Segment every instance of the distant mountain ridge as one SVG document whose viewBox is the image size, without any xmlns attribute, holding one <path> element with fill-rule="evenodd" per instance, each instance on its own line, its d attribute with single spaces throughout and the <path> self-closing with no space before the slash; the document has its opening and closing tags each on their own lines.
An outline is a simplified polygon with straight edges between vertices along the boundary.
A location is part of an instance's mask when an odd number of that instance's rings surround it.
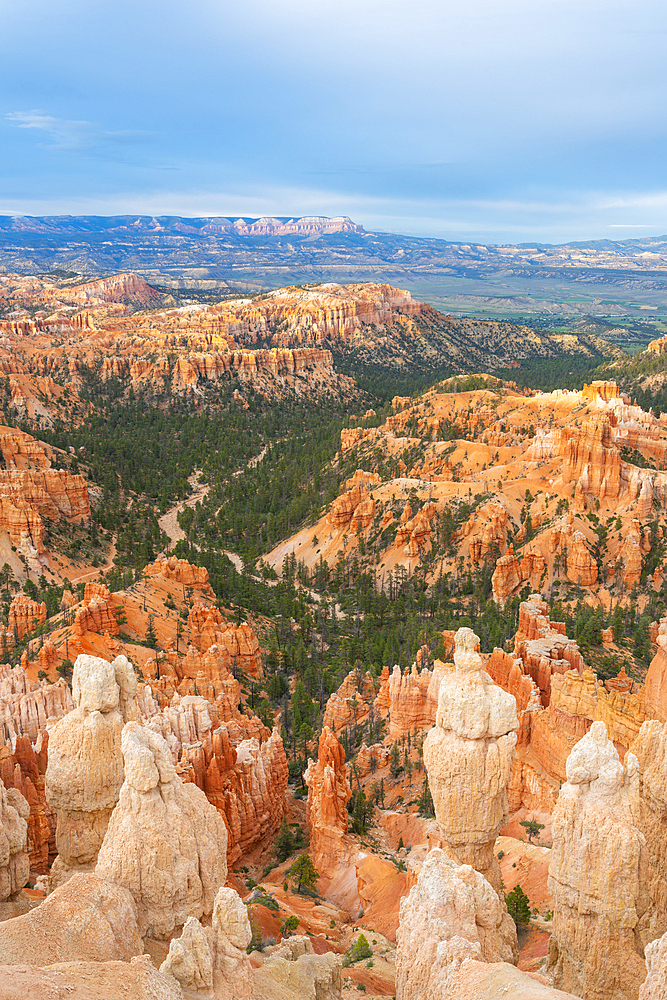
<svg viewBox="0 0 667 1000">
<path fill-rule="evenodd" d="M 55 234 L 113 233 L 152 234 L 172 232 L 204 236 L 226 233 L 243 236 L 266 235 L 298 235 L 305 236 L 346 232 L 363 232 L 364 228 L 347 217 L 233 217 L 210 217 L 188 218 L 176 216 L 146 216 L 125 215 L 108 217 L 98 216 L 52 216 L 42 217 L 20 216 L 0 216 L 0 231 L 16 233 Z"/>
<path fill-rule="evenodd" d="M 98 216 L 0 217 L 0 272 L 29 274 L 67 271 L 90 279 L 128 270 L 143 276 L 149 283 L 176 289 L 261 291 L 285 286 L 325 282 L 387 282 L 403 286 L 440 308 L 460 313 L 470 310 L 492 315 L 529 312 L 610 315 L 636 313 L 638 309 L 663 310 L 667 288 L 667 236 L 615 241 L 601 240 L 552 246 L 544 244 L 488 245 L 368 231 L 348 217 L 199 217 L 123 215 L 106 217 Z"/>
</svg>

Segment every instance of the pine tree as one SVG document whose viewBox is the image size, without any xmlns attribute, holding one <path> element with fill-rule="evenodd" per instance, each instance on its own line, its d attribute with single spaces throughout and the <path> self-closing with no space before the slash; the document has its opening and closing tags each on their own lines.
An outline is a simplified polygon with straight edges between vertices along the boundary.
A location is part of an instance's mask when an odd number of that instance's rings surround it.
<svg viewBox="0 0 667 1000">
<path fill-rule="evenodd" d="M 145 642 L 150 648 L 155 649 L 157 648 L 157 636 L 154 624 L 154 617 L 151 613 L 148 618 L 145 635 Z"/>
<path fill-rule="evenodd" d="M 505 897 L 508 912 L 514 921 L 517 927 L 526 925 L 530 922 L 531 914 L 530 901 L 520 885 L 516 885 Z"/>
<path fill-rule="evenodd" d="M 283 819 L 277 835 L 275 843 L 277 860 L 281 863 L 285 861 L 293 852 L 295 846 L 294 837 L 285 819 Z"/>
<path fill-rule="evenodd" d="M 291 877 L 297 892 L 307 891 L 312 892 L 315 888 L 316 883 L 320 876 L 307 852 L 303 852 L 298 857 L 287 872 Z"/>
</svg>

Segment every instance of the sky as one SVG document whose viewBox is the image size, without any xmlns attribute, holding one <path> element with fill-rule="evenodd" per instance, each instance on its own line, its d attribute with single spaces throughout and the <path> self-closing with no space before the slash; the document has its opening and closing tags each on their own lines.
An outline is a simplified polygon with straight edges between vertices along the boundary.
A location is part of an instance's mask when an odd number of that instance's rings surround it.
<svg viewBox="0 0 667 1000">
<path fill-rule="evenodd" d="M 667 4 L 659 0 L 325 0 L 22 0 L 0 0 L 0 214 L 124 214 L 204 216 L 346 215 L 372 230 L 490 243 L 634 238 L 667 233 Z"/>
</svg>

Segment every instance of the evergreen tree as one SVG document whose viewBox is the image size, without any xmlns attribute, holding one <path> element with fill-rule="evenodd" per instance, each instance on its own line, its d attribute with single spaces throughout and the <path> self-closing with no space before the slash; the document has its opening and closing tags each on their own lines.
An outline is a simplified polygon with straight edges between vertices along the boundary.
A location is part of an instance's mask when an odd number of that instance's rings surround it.
<svg viewBox="0 0 667 1000">
<path fill-rule="evenodd" d="M 157 636 L 154 624 L 154 617 L 151 613 L 148 617 L 145 635 L 145 642 L 150 648 L 155 649 L 157 648 Z"/>
<path fill-rule="evenodd" d="M 307 852 L 302 852 L 297 858 L 290 868 L 287 873 L 292 879 L 293 885 L 297 892 L 301 893 L 305 890 L 310 893 L 314 891 L 317 882 L 320 876 Z"/>
<path fill-rule="evenodd" d="M 526 925 L 530 922 L 531 914 L 530 901 L 520 885 L 516 885 L 505 897 L 508 912 L 514 921 L 517 927 Z"/>
<path fill-rule="evenodd" d="M 278 832 L 275 843 L 276 851 L 276 856 L 279 863 L 284 862 L 294 852 L 295 846 L 295 841 L 292 832 L 285 819 L 283 819 Z"/>
</svg>

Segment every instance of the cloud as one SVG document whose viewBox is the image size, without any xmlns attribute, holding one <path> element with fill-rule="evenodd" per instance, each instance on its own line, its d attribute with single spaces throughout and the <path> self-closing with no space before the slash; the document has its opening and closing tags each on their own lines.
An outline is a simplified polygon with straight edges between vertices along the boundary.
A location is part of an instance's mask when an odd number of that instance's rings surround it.
<svg viewBox="0 0 667 1000">
<path fill-rule="evenodd" d="M 17 127 L 23 129 L 37 130 L 45 134 L 50 141 L 44 144 L 47 148 L 59 150 L 81 150 L 92 149 L 104 143 L 127 140 L 147 134 L 140 131 L 121 130 L 117 131 L 106 131 L 94 122 L 59 118 L 40 110 L 31 110 L 26 112 L 18 111 L 7 113 L 6 119 Z"/>
</svg>

